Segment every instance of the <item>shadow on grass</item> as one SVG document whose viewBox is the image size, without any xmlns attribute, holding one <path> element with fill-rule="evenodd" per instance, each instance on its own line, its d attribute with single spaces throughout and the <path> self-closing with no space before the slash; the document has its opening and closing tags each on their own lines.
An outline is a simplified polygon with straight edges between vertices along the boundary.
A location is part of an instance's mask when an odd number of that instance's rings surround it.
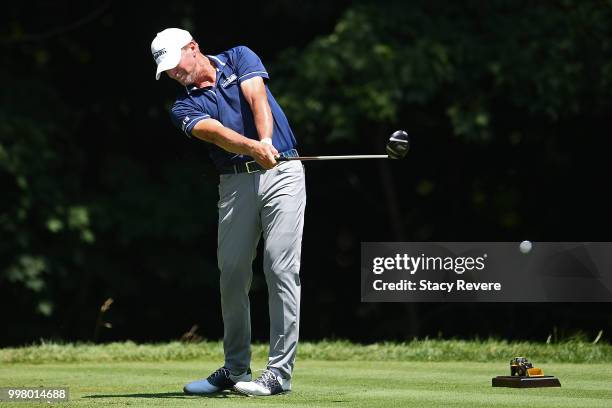
<svg viewBox="0 0 612 408">
<path fill-rule="evenodd" d="M 182 399 L 205 398 L 218 398 L 239 397 L 245 397 L 244 395 L 234 392 L 226 391 L 205 395 L 200 395 L 186 394 L 182 392 L 153 393 L 124 394 L 111 394 L 89 395 L 83 396 L 82 398 L 94 399 L 109 398 L 169 398 Z"/>
</svg>

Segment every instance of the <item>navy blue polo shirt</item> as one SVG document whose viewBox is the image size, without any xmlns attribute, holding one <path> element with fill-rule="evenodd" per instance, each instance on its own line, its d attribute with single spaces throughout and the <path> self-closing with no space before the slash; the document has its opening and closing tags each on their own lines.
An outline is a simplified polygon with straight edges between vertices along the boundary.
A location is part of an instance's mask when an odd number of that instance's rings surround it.
<svg viewBox="0 0 612 408">
<path fill-rule="evenodd" d="M 220 122 L 225 126 L 251 139 L 259 140 L 252 111 L 240 88 L 240 83 L 252 77 L 259 76 L 265 79 L 267 96 L 273 117 L 273 126 L 272 141 L 275 148 L 280 152 L 286 151 L 296 147 L 297 143 L 284 112 L 274 98 L 267 86 L 268 74 L 259 57 L 246 46 L 238 46 L 215 56 L 207 55 L 216 65 L 217 70 L 215 86 L 200 88 L 193 86 L 185 87 L 179 94 L 171 110 L 171 116 L 174 124 L 188 136 L 192 137 L 191 133 L 195 125 L 201 120 L 211 118 Z M 250 156 L 240 155 L 228 152 L 213 144 L 209 144 L 211 158 L 218 169 L 233 164 L 253 160 Z"/>
</svg>

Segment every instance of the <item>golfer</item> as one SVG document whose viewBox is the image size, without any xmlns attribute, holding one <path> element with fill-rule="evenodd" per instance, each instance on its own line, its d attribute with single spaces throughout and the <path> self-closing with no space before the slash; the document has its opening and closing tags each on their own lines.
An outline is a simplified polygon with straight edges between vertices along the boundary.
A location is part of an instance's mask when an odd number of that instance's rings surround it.
<svg viewBox="0 0 612 408">
<path fill-rule="evenodd" d="M 204 55 L 188 31 L 170 27 L 157 34 L 150 47 L 157 65 L 156 80 L 163 72 L 181 85 L 181 90 L 171 109 L 171 117 L 175 125 L 189 137 L 195 137 L 208 143 L 210 157 L 220 175 L 218 210 L 218 260 L 222 313 L 224 325 L 224 365 L 206 378 L 186 384 L 184 391 L 191 394 L 208 394 L 231 388 L 249 395 L 271 395 L 291 390 L 291 381 L 298 340 L 300 305 L 300 280 L 299 276 L 303 220 L 306 200 L 304 170 L 300 161 L 275 162 L 279 156 L 297 156 L 296 141 L 285 115 L 267 87 L 268 73 L 257 55 L 246 46 L 239 46 L 216 55 Z M 250 367 L 251 353 L 251 337 L 249 291 L 252 278 L 252 264 L 261 235 L 264 239 L 264 272 L 268 288 L 270 325 L 270 344 L 268 364 L 259 377 L 253 380 Z"/>
</svg>

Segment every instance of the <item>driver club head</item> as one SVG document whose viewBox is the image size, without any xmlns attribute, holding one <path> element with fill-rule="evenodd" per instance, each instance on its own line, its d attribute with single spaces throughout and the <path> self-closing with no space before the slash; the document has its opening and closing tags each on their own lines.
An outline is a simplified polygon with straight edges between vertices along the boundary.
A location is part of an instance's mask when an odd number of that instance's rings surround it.
<svg viewBox="0 0 612 408">
<path fill-rule="evenodd" d="M 403 159 L 407 154 L 409 150 L 409 144 L 408 133 L 403 130 L 398 130 L 393 133 L 390 138 L 388 142 L 386 147 L 386 151 L 390 159 Z"/>
</svg>

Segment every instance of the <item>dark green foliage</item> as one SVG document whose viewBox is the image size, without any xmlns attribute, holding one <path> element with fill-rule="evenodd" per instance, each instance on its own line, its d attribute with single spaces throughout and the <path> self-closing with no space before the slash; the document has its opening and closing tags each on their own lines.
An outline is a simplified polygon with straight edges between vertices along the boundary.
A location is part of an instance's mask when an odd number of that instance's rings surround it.
<svg viewBox="0 0 612 408">
<path fill-rule="evenodd" d="M 207 17 L 227 14 L 226 6 L 179 1 L 157 7 L 103 2 L 90 9 L 87 4 L 9 5 L 0 33 L 2 52 L 0 100 L 0 297 L 4 304 L 0 317 L 12 328 L 0 338 L 0 343 L 14 344 L 41 336 L 91 340 L 98 310 L 107 297 L 116 300 L 105 318 L 114 324 L 100 339 L 164 340 L 178 337 L 197 321 L 205 338 L 221 337 L 216 264 L 216 176 L 207 161 L 204 143 L 188 139 L 171 126 L 167 113 L 175 88 L 167 79 L 153 81 L 154 66 L 148 48 L 154 33 L 167 26 L 183 25 L 191 30 L 206 53 L 213 53 L 245 43 L 261 55 L 271 74 L 270 87 L 288 115 L 305 154 L 382 153 L 386 136 L 398 128 L 406 128 L 415 141 L 407 160 L 390 168 L 377 164 L 311 165 L 308 170 L 309 202 L 303 252 L 303 328 L 309 338 L 336 336 L 372 340 L 371 336 L 401 339 L 443 331 L 445 335 L 493 334 L 509 337 L 542 338 L 556 325 L 569 334 L 575 329 L 598 330 L 611 325 L 609 306 L 530 306 L 529 322 L 515 317 L 518 306 L 420 305 L 421 315 L 411 308 L 358 304 L 359 241 L 381 240 L 609 240 L 609 201 L 602 195 L 610 181 L 607 154 L 612 88 L 612 5 L 607 1 L 489 2 L 363 2 L 355 4 L 315 2 L 298 11 L 292 2 L 277 0 L 262 6 L 244 3 L 228 31 L 222 20 Z M 253 285 L 254 338 L 266 337 L 265 284 L 256 263 Z M 366 333 L 360 330 L 363 322 L 376 326 Z M 489 316 L 476 327 L 472 323 L 483 314 Z"/>
<path fill-rule="evenodd" d="M 379 123 L 387 127 L 405 122 L 403 115 L 407 110 L 416 109 L 430 115 L 439 115 L 438 120 L 450 121 L 454 134 L 466 141 L 489 141 L 503 138 L 505 134 L 530 131 L 529 122 L 536 120 L 546 123 L 565 121 L 579 115 L 603 115 L 610 106 L 612 48 L 609 23 L 612 18 L 612 9 L 597 2 L 561 2 L 529 4 L 521 2 L 493 1 L 489 2 L 413 2 L 409 4 L 356 6 L 346 12 L 330 35 L 317 38 L 303 50 L 290 50 L 283 55 L 281 65 L 295 75 L 283 75 L 283 101 L 294 121 L 309 135 L 327 135 L 328 140 L 343 137 L 355 141 L 363 124 Z"/>
</svg>

